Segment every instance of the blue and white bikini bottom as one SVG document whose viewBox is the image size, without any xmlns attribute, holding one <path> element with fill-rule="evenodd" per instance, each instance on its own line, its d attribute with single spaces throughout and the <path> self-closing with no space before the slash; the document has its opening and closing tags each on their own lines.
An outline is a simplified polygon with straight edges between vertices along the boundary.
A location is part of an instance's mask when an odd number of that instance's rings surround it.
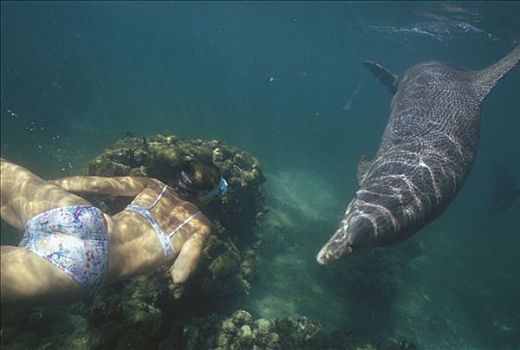
<svg viewBox="0 0 520 350">
<path fill-rule="evenodd" d="M 90 205 L 77 205 L 57 208 L 38 214 L 26 223 L 24 229 L 24 236 L 19 245 L 35 253 L 48 261 L 61 270 L 68 274 L 90 293 L 94 292 L 102 283 L 108 270 L 108 239 L 107 226 L 101 210 Z"/>
</svg>

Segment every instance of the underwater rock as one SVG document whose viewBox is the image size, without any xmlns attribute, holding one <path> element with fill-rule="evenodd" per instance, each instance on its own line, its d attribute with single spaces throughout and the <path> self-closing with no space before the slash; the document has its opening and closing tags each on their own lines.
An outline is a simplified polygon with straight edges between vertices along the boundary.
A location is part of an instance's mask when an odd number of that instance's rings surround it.
<svg viewBox="0 0 520 350">
<path fill-rule="evenodd" d="M 320 330 L 320 325 L 315 321 L 313 321 L 304 316 L 298 316 L 294 317 L 288 317 L 284 319 L 280 319 L 276 321 L 275 326 L 276 331 L 278 332 L 283 340 L 284 348 L 300 348 L 309 343 L 316 335 Z"/>
<path fill-rule="evenodd" d="M 89 175 L 103 175 L 96 171 L 99 167 L 103 166 L 103 172 L 111 175 L 109 176 L 122 176 L 129 175 L 132 169 L 131 167 L 117 162 L 104 163 L 102 159 L 96 159 L 90 163 L 89 168 L 95 170 L 89 170 Z"/>
<path fill-rule="evenodd" d="M 245 325 L 240 328 L 240 336 L 242 343 L 247 344 L 251 343 L 253 339 L 253 334 L 249 325 Z"/>
<path fill-rule="evenodd" d="M 228 192 L 224 198 L 214 202 L 205 210 L 205 214 L 214 220 L 220 221 L 227 229 L 235 228 L 248 229 L 243 225 L 246 220 L 250 224 L 254 224 L 258 215 L 267 210 L 261 186 L 265 180 L 258 160 L 245 151 L 216 140 L 207 141 L 201 140 L 183 140 L 173 136 L 166 136 L 158 135 L 147 138 L 129 137 L 119 140 L 111 147 L 90 161 L 88 171 L 89 175 L 110 176 L 121 176 L 133 174 L 154 177 L 170 185 L 177 182 L 176 174 L 179 174 L 180 160 L 187 156 L 214 162 L 220 169 L 223 176 L 228 182 Z"/>
<path fill-rule="evenodd" d="M 155 177 L 170 185 L 177 183 L 176 174 L 180 173 L 180 160 L 186 156 L 213 161 L 221 170 L 223 177 L 228 181 L 228 191 L 225 197 L 216 200 L 201 211 L 212 221 L 213 226 L 212 235 L 204 253 L 199 269 L 189 286 L 193 288 L 196 283 L 213 293 L 226 290 L 234 295 L 246 294 L 254 276 L 254 261 L 258 240 L 253 230 L 267 209 L 261 185 L 265 180 L 258 160 L 245 151 L 228 145 L 217 140 L 184 140 L 172 135 L 166 136 L 158 135 L 150 137 L 127 137 L 119 140 L 112 146 L 90 161 L 88 173 L 92 175 L 105 176 L 119 176 L 130 175 Z M 96 196 L 90 200 L 109 212 L 118 212 L 128 203 L 120 203 L 112 198 Z M 228 278 L 230 283 L 221 280 Z"/>
<path fill-rule="evenodd" d="M 217 199 L 207 207 L 201 208 L 203 212 L 212 222 L 212 234 L 203 253 L 198 269 L 185 285 L 173 285 L 166 266 L 153 273 L 110 286 L 100 292 L 86 308 L 87 319 L 107 339 L 118 339 L 116 347 L 139 347 L 139 336 L 134 340 L 131 328 L 146 332 L 149 345 L 151 339 L 163 337 L 174 320 L 181 319 L 191 319 L 192 307 L 196 308 L 206 315 L 239 297 L 247 295 L 255 275 L 256 251 L 260 243 L 254 231 L 267 208 L 262 189 L 264 178 L 258 160 L 246 152 L 216 140 L 182 140 L 172 135 L 168 136 L 157 135 L 148 138 L 128 137 L 120 140 L 90 161 L 88 171 L 89 175 L 106 176 L 151 176 L 171 185 L 177 182 L 176 174 L 180 173 L 180 160 L 186 156 L 213 161 L 221 170 L 223 177 L 228 181 L 228 191 L 225 197 Z M 236 312 L 226 330 L 241 335 L 242 344 L 250 343 L 253 337 L 252 316 L 244 312 Z M 113 213 L 123 209 L 128 203 L 109 196 L 89 196 L 89 200 L 104 210 Z M 206 348 L 206 343 L 193 334 L 188 337 L 185 331 L 195 332 L 192 324 L 187 322 L 176 326 L 184 329 L 181 337 L 186 348 Z M 226 346 L 227 337 L 218 337 L 215 330 L 212 340 Z M 175 343 L 179 339 L 172 339 L 163 344 Z M 206 331 L 201 333 L 211 337 Z"/>
<path fill-rule="evenodd" d="M 230 317 L 223 320 L 217 334 L 216 340 L 217 350 L 252 349 L 281 349 L 279 343 L 279 335 L 272 331 L 272 325 L 270 321 L 266 320 L 258 320 L 253 322 L 253 318 L 251 314 L 244 310 L 236 310 Z"/>
<path fill-rule="evenodd" d="M 252 320 L 253 320 L 252 315 L 248 312 L 244 310 L 237 310 L 231 317 L 231 319 L 232 323 L 238 326 L 246 325 L 251 324 Z"/>
<path fill-rule="evenodd" d="M 235 273 L 239 269 L 240 263 L 240 255 L 234 244 L 231 242 L 227 242 L 227 244 L 230 248 L 223 253 L 219 255 L 210 263 L 209 268 L 211 272 L 213 279 L 224 278 L 226 274 Z"/>
<path fill-rule="evenodd" d="M 231 316 L 221 321 L 220 325 L 214 329 L 217 333 L 215 340 L 216 350 L 252 349 L 279 350 L 326 349 L 354 349 L 354 345 L 347 340 L 338 347 L 338 339 L 335 334 L 322 332 L 318 322 L 303 316 L 294 316 L 273 320 L 264 319 L 262 318 L 254 320 L 252 315 L 247 311 L 238 309 Z"/>
</svg>

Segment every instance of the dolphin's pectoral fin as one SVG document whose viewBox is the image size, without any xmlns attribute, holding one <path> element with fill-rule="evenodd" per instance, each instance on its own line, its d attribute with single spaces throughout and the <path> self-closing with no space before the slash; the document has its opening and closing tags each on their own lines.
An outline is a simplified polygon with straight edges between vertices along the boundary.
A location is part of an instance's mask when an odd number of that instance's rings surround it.
<svg viewBox="0 0 520 350">
<path fill-rule="evenodd" d="M 387 86 L 388 90 L 393 94 L 396 94 L 397 88 L 398 76 L 394 74 L 385 68 L 381 65 L 375 62 L 366 60 L 364 63 L 365 67 L 367 67 L 383 85 Z"/>
<path fill-rule="evenodd" d="M 360 158 L 358 162 L 357 169 L 357 178 L 358 186 L 362 187 L 361 186 L 363 181 L 367 173 L 367 169 L 370 162 L 364 153 Z"/>
</svg>

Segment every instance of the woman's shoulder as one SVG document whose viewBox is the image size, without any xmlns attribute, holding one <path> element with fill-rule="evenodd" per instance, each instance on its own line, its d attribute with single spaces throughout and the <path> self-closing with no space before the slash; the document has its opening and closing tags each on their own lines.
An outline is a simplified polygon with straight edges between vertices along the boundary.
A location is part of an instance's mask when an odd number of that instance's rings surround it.
<svg viewBox="0 0 520 350">
<path fill-rule="evenodd" d="M 178 194 L 175 188 L 168 186 L 163 195 L 165 205 L 173 209 L 177 208 L 187 212 L 193 214 L 200 211 L 199 207 L 195 204 L 187 200 Z"/>
</svg>

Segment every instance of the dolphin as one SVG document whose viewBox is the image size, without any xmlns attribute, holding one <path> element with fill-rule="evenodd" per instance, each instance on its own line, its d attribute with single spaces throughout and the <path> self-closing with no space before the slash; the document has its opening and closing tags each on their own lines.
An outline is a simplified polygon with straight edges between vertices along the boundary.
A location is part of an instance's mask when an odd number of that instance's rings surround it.
<svg viewBox="0 0 520 350">
<path fill-rule="evenodd" d="M 400 77 L 374 62 L 366 60 L 365 65 L 392 94 L 391 113 L 375 157 L 370 161 L 364 158 L 359 161 L 357 176 L 359 188 L 349 204 L 339 227 L 317 255 L 318 264 L 326 264 L 366 247 L 375 246 L 386 246 L 407 239 L 441 214 L 460 190 L 474 162 L 480 138 L 480 106 L 485 98 L 504 75 L 517 65 L 520 59 L 520 44 L 498 62 L 482 70 L 466 70 L 443 62 L 431 61 L 412 66 Z"/>
</svg>

